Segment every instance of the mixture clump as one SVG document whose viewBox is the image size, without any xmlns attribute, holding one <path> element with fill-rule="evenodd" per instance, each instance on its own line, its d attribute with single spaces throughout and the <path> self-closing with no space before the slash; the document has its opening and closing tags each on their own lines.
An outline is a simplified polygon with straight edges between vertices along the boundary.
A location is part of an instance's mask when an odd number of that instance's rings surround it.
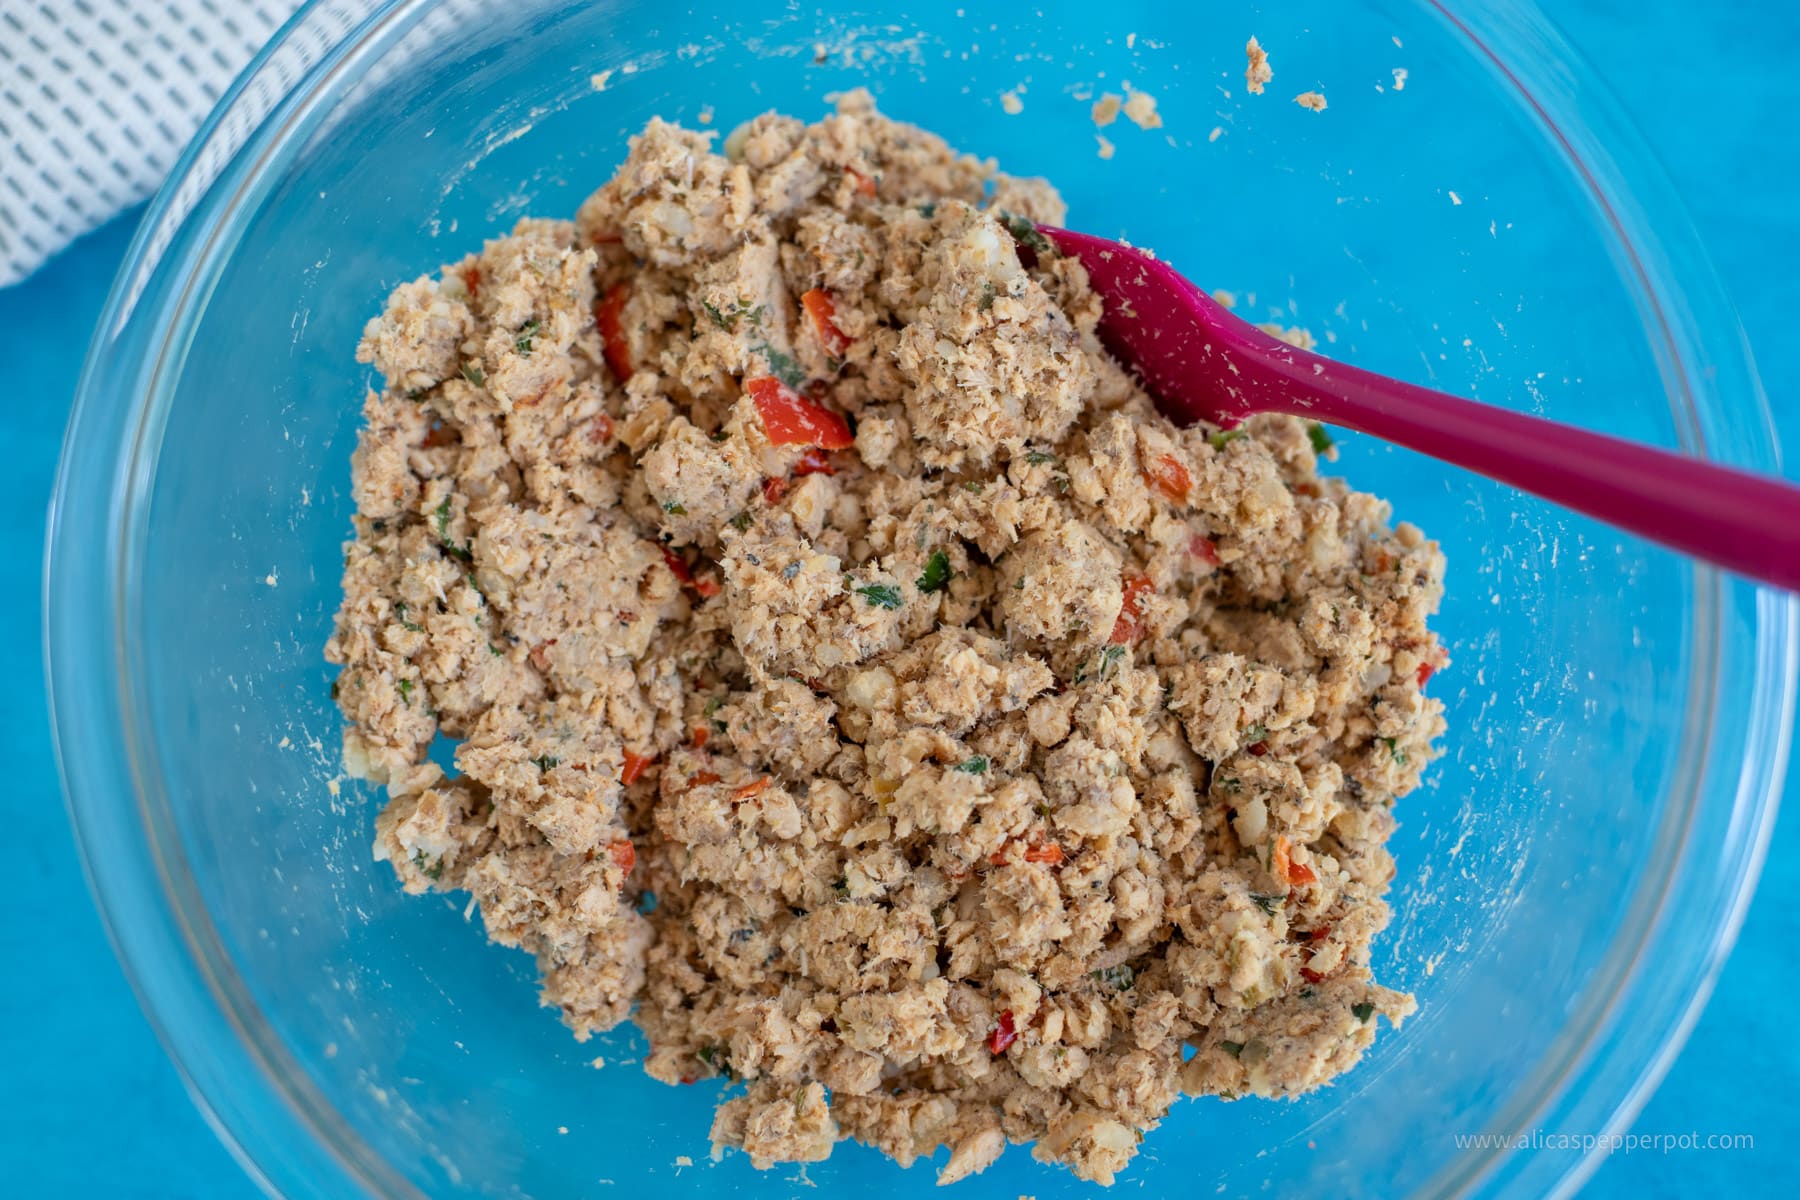
<svg viewBox="0 0 1800 1200">
<path fill-rule="evenodd" d="M 1444 722 L 1423 686 L 1445 654 L 1425 625 L 1441 598 L 1442 554 L 1383 501 L 1316 474 L 1324 431 L 1292 417 L 1254 417 L 1242 430 L 1172 426 L 1095 337 L 1102 306 L 1079 263 L 1057 255 L 1033 222 L 1061 223 L 1064 204 L 1046 181 L 1012 177 L 876 110 L 860 91 L 815 125 L 769 113 L 723 141 L 655 119 L 573 221 L 526 220 L 478 253 L 398 288 L 367 329 L 359 357 L 381 373 L 353 459 L 354 529 L 331 643 L 349 771 L 387 787 L 375 845 L 409 892 L 467 890 L 493 940 L 536 956 L 546 1002 L 583 1038 L 632 1017 L 649 1037 L 648 1073 L 667 1083 L 729 1077 L 711 1136 L 761 1165 L 822 1159 L 845 1137 L 909 1163 L 948 1145 L 945 1183 L 984 1169 L 1012 1142 L 1107 1184 L 1180 1095 L 1293 1097 L 1343 1073 L 1414 1001 L 1371 979 L 1370 940 L 1387 924 L 1393 801 L 1416 786 Z M 452 775 L 427 758 L 438 736 L 456 741 Z"/>
</svg>

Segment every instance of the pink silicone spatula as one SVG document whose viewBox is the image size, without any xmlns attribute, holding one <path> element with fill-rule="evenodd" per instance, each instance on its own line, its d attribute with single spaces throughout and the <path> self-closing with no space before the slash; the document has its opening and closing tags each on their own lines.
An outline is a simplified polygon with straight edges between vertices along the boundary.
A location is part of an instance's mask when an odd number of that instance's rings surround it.
<svg viewBox="0 0 1800 1200">
<path fill-rule="evenodd" d="M 1133 247 L 1045 225 L 1041 230 L 1063 253 L 1080 259 L 1106 305 L 1099 332 L 1110 350 L 1137 373 L 1166 415 L 1182 424 L 1199 419 L 1230 427 L 1257 411 L 1297 415 L 1369 434 L 1522 489 L 1653 541 L 1760 581 L 1800 592 L 1800 487 L 1392 380 L 1288 345 L 1238 318 L 1166 264 Z"/>
</svg>

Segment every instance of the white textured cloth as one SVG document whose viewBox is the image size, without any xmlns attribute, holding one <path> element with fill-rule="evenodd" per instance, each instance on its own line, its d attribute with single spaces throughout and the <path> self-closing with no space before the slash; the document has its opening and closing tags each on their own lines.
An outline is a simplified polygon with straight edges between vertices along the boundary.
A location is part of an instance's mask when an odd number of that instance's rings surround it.
<svg viewBox="0 0 1800 1200">
<path fill-rule="evenodd" d="M 0 287 L 21 280 L 64 245 L 155 191 L 205 116 L 245 64 L 295 10 L 302 0 L 0 0 Z"/>
</svg>

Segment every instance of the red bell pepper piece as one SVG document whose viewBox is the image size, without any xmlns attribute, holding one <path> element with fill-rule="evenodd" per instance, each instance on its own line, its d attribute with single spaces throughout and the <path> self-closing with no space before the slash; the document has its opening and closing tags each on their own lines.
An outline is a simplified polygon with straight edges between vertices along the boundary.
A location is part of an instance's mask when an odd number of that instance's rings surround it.
<svg viewBox="0 0 1800 1200">
<path fill-rule="evenodd" d="M 596 319 L 602 339 L 605 360 L 620 384 L 630 378 L 633 368 L 623 325 L 623 309 L 629 294 L 629 284 L 621 283 L 612 287 L 596 307 Z"/>
<path fill-rule="evenodd" d="M 801 298 L 802 306 L 814 329 L 822 348 L 833 358 L 841 358 L 852 341 L 835 323 L 835 302 L 830 293 L 822 289 L 815 288 L 804 293 Z"/>
<path fill-rule="evenodd" d="M 747 379 L 744 385 L 758 411 L 771 444 L 815 446 L 825 450 L 844 449 L 853 445 L 853 438 L 843 417 L 798 394 L 772 375 Z"/>
<path fill-rule="evenodd" d="M 996 1027 L 991 1033 L 988 1039 L 988 1045 L 993 1055 L 1001 1055 L 1017 1038 L 1013 1015 L 1010 1010 L 1005 1010 L 1000 1013 Z"/>
<path fill-rule="evenodd" d="M 642 775 L 646 769 L 656 762 L 656 755 L 640 755 L 626 750 L 624 757 L 623 767 L 621 778 L 622 783 L 628 786 L 636 782 Z"/>
<path fill-rule="evenodd" d="M 1152 460 L 1144 476 L 1147 483 L 1152 489 L 1173 503 L 1185 503 L 1193 485 L 1191 474 L 1184 465 L 1171 455 L 1163 454 Z"/>
<path fill-rule="evenodd" d="M 765 777 L 737 788 L 733 793 L 732 800 L 739 801 L 749 799 L 759 794 L 770 786 L 772 781 L 770 777 Z"/>
<path fill-rule="evenodd" d="M 1141 610 L 1144 599 L 1155 592 L 1154 584 L 1146 577 L 1141 575 L 1126 575 L 1123 581 L 1123 603 L 1109 640 L 1113 644 L 1120 645 L 1134 643 L 1142 637 L 1145 631 L 1141 618 Z"/>
</svg>

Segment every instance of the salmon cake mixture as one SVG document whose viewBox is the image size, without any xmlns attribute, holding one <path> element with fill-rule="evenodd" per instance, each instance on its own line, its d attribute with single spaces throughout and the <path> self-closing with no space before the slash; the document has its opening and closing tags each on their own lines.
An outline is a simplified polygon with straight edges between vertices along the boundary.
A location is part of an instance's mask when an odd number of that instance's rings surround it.
<svg viewBox="0 0 1800 1200">
<path fill-rule="evenodd" d="M 567 221 L 536 220 L 392 294 L 359 349 L 380 375 L 351 464 L 356 511 L 333 638 L 348 770 L 387 788 L 375 846 L 409 892 L 466 890 L 493 940 L 536 956 L 544 997 L 581 1039 L 632 1018 L 648 1037 L 647 1072 L 668 1084 L 725 1079 L 711 1138 L 762 1165 L 822 1159 L 849 1137 L 907 1164 L 947 1146 L 942 1182 L 983 1170 L 1011 1143 L 1109 1184 L 1180 1095 L 1294 1097 L 1344 1073 L 1414 1002 L 1370 977 L 1371 941 L 1388 921 L 1394 800 L 1416 786 L 1444 722 L 1424 685 L 1445 654 L 1425 624 L 1440 600 L 1443 556 L 1381 500 L 1316 473 L 1325 433 L 1291 417 L 1258 416 L 1239 430 L 1172 426 L 1095 337 L 1103 302 L 1033 225 L 1065 217 L 1057 192 L 878 114 L 860 91 L 816 124 L 767 113 L 722 141 L 656 119 L 632 140 L 624 166 Z M 427 757 L 438 737 L 455 742 L 453 773 Z"/>
</svg>

